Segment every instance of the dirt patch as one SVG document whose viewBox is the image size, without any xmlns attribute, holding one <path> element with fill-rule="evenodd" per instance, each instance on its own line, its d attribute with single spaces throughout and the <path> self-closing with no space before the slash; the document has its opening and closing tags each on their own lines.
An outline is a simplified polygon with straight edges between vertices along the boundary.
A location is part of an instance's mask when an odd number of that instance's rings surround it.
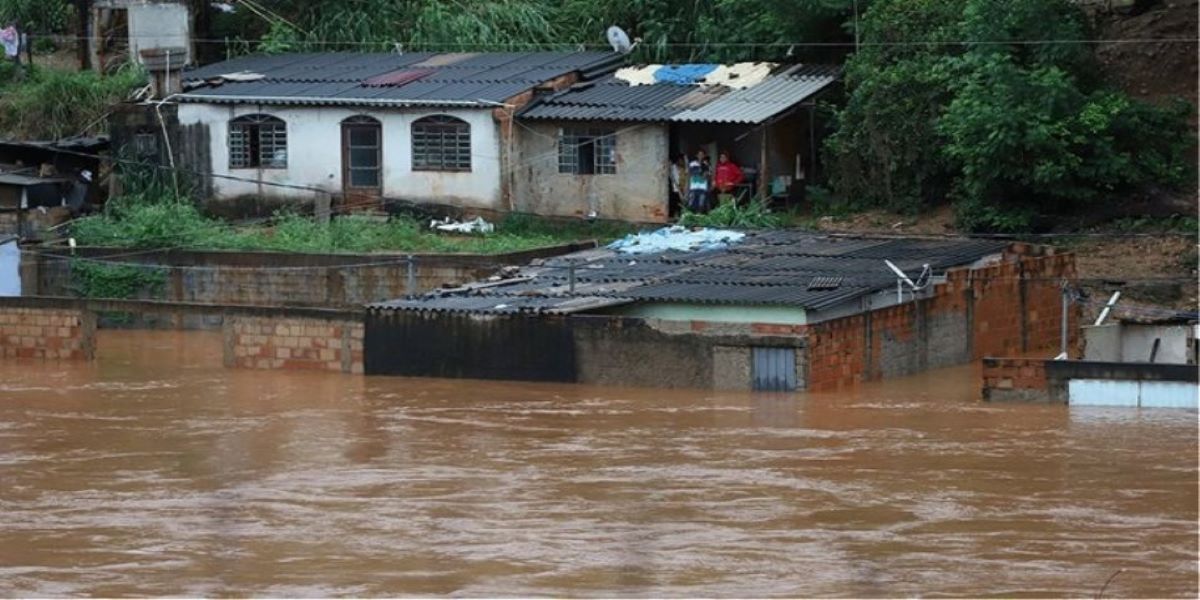
<svg viewBox="0 0 1200 600">
<path fill-rule="evenodd" d="M 1096 37 L 1106 40 L 1124 40 L 1097 45 L 1096 55 L 1104 70 L 1113 82 L 1132 96 L 1154 102 L 1165 102 L 1172 98 L 1183 98 L 1197 105 L 1197 79 L 1200 75 L 1197 58 L 1197 41 L 1198 36 L 1197 11 L 1200 0 L 1166 0 L 1153 4 L 1139 14 L 1126 14 L 1115 12 L 1098 14 L 1095 19 Z M 1197 125 L 1194 111 L 1191 117 L 1192 125 Z"/>
</svg>

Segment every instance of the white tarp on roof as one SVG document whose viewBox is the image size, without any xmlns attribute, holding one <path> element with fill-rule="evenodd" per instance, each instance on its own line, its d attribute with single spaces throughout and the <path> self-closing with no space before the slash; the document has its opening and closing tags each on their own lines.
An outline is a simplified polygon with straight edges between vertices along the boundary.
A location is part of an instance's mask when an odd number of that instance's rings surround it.
<svg viewBox="0 0 1200 600">
<path fill-rule="evenodd" d="M 620 253 L 631 254 L 646 254 L 672 250 L 686 252 L 705 250 L 717 250 L 742 240 L 746 234 L 736 231 L 704 228 L 692 230 L 679 226 L 663 227 L 654 231 L 631 234 L 610 244 L 608 247 Z"/>
<path fill-rule="evenodd" d="M 731 65 L 720 65 L 703 79 L 702 85 L 722 85 L 734 89 L 743 89 L 756 85 L 766 79 L 771 73 L 776 64 L 772 63 L 758 63 L 744 62 Z"/>
</svg>

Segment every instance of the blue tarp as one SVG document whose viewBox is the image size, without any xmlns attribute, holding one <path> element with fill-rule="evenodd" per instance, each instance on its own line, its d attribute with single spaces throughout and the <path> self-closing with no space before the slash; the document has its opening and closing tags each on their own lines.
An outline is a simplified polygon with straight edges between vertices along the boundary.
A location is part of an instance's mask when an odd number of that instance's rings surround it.
<svg viewBox="0 0 1200 600">
<path fill-rule="evenodd" d="M 692 85 L 716 69 L 718 65 L 714 64 L 684 64 L 682 65 L 664 65 L 654 72 L 655 82 L 682 85 Z"/>
</svg>

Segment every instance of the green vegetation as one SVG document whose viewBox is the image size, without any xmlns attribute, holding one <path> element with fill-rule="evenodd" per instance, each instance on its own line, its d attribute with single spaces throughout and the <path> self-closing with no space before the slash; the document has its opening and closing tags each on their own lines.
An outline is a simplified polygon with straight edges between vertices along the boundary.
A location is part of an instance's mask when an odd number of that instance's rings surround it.
<svg viewBox="0 0 1200 600">
<path fill-rule="evenodd" d="M 1118 195 L 1148 184 L 1180 185 L 1189 180 L 1187 107 L 1159 108 L 1138 102 L 1103 86 L 1089 45 L 1047 41 L 1087 39 L 1087 27 L 1080 9 L 1067 0 L 876 0 L 863 18 L 861 31 L 865 45 L 847 63 L 848 102 L 838 114 L 838 130 L 827 142 L 832 189 L 848 206 L 914 212 L 951 199 L 956 202 L 959 225 L 969 230 L 1023 231 L 1035 227 L 1039 218 L 1087 209 L 1091 203 L 1115 201 Z"/>
<path fill-rule="evenodd" d="M 784 221 L 782 217 L 773 213 L 764 201 L 760 199 L 755 199 L 748 202 L 738 203 L 730 200 L 722 201 L 718 206 L 707 213 L 697 213 L 684 209 L 678 221 L 679 225 L 690 227 L 706 227 L 747 229 L 779 227 L 783 225 Z"/>
<path fill-rule="evenodd" d="M 27 139 L 54 139 L 68 136 L 107 131 L 105 117 L 111 105 L 124 99 L 136 88 L 145 83 L 145 75 L 140 69 L 130 66 L 104 78 L 91 71 L 75 72 L 38 68 L 30 69 L 23 80 L 18 83 L 12 83 L 11 67 L 7 68 L 10 77 L 4 78 L 5 72 L 0 73 L 0 89 L 0 134 Z"/>
<path fill-rule="evenodd" d="M 153 265 L 138 266 L 123 264 L 108 264 L 77 259 L 73 259 L 69 264 L 74 292 L 81 297 L 98 298 L 162 298 L 166 281 L 166 268 Z"/>
<path fill-rule="evenodd" d="M 563 225 L 521 215 L 511 216 L 498 224 L 496 232 L 486 235 L 455 235 L 433 232 L 415 218 L 399 216 L 383 221 L 364 216 L 350 215 L 334 218 L 327 224 L 319 224 L 311 217 L 288 213 L 278 215 L 271 224 L 240 227 L 202 215 L 195 205 L 185 200 L 141 201 L 124 198 L 108 206 L 103 214 L 80 219 L 72 224 L 72 234 L 80 245 L 144 248 L 179 248 L 327 253 L 422 252 L 505 253 L 589 239 L 610 240 L 630 231 L 631 226 L 585 222 Z"/>
<path fill-rule="evenodd" d="M 572 50 L 583 44 L 596 48 L 607 48 L 603 30 L 615 23 L 642 40 L 635 51 L 634 60 L 651 61 L 781 59 L 797 41 L 826 42 L 851 40 L 844 23 L 853 14 L 854 0 L 457 0 L 414 0 L 403 2 L 392 0 L 281 0 L 269 4 L 271 13 L 240 8 L 234 15 L 215 14 L 212 36 L 262 40 L 255 50 L 273 52 L 339 49 L 391 50 L 395 42 L 410 51 L 432 50 L 451 51 Z M 828 59 L 826 47 L 805 55 L 809 48 L 797 47 L 794 54 L 810 60 Z"/>
</svg>

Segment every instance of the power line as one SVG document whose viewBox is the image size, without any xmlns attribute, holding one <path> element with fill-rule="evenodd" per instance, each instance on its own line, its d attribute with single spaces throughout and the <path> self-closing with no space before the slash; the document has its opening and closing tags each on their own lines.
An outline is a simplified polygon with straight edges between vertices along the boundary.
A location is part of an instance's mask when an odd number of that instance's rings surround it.
<svg viewBox="0 0 1200 600">
<path fill-rule="evenodd" d="M 1165 37 L 1161 38 L 1081 38 L 1006 40 L 893 41 L 881 42 L 814 42 L 792 41 L 754 42 L 678 42 L 654 43 L 652 47 L 704 47 L 708 48 L 743 47 L 803 47 L 844 48 L 867 47 L 924 46 L 1019 45 L 1060 45 L 1064 44 L 1085 45 L 1126 44 L 1197 44 L 1200 39 L 1181 37 Z M 511 48 L 528 48 L 533 47 L 612 50 L 608 44 L 595 43 L 532 41 L 482 42 L 410 42 L 397 40 L 359 41 L 300 40 L 293 43 L 297 46 L 351 46 L 370 47 L 439 48 L 488 47 Z M 263 40 L 250 38 L 201 38 L 189 37 L 188 41 L 215 44 L 259 44 Z M 58 40 L 99 40 L 103 38 L 96 37 L 30 33 L 26 35 L 32 39 L 42 38 Z M 118 39 L 162 39 L 162 35 L 138 35 L 134 36 L 122 36 Z"/>
</svg>

